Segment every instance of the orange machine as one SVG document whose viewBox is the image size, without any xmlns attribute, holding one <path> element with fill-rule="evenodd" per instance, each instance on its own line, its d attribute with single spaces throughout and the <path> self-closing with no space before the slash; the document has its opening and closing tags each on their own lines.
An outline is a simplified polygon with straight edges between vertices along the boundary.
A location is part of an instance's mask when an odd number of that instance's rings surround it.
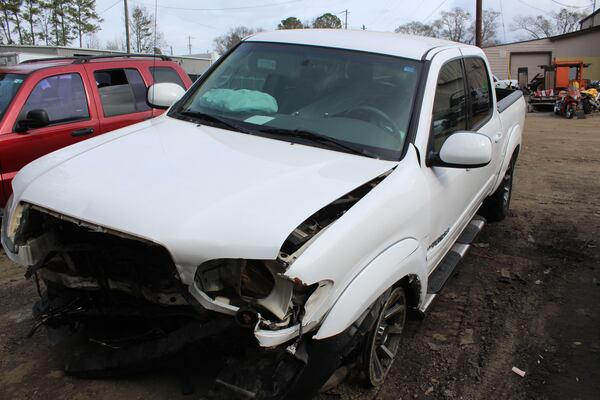
<svg viewBox="0 0 600 400">
<path fill-rule="evenodd" d="M 584 64 L 581 60 L 565 61 L 558 61 L 554 60 L 553 64 L 555 71 L 555 83 L 554 88 L 558 89 L 572 86 L 584 89 L 583 69 L 589 66 L 591 64 Z"/>
</svg>

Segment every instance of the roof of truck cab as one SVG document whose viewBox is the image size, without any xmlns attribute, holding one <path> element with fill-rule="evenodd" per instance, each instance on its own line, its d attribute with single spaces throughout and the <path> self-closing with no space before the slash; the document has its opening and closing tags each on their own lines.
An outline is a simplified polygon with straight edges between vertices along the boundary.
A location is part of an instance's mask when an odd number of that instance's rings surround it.
<svg viewBox="0 0 600 400">
<path fill-rule="evenodd" d="M 258 33 L 246 38 L 245 41 L 258 42 L 270 42 L 309 45 L 354 50 L 395 56 L 420 60 L 432 48 L 449 46 L 460 47 L 474 47 L 460 43 L 440 39 L 388 32 L 380 32 L 357 30 L 333 29 L 292 29 Z"/>
</svg>

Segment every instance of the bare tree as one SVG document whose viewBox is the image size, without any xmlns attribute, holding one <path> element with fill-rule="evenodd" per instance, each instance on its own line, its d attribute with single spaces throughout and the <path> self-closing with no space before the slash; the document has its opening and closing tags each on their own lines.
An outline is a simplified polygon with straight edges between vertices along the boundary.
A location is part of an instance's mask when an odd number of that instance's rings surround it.
<svg viewBox="0 0 600 400">
<path fill-rule="evenodd" d="M 562 34 L 571 32 L 575 31 L 579 29 L 579 21 L 585 17 L 587 13 L 573 9 L 570 10 L 563 7 L 559 12 L 554 12 L 551 14 L 555 24 L 555 34 Z"/>
<path fill-rule="evenodd" d="M 548 19 L 541 15 L 535 17 L 531 16 L 517 16 L 513 21 L 512 28 L 516 30 L 521 30 L 525 31 L 530 38 L 534 39 L 538 39 L 548 37 L 553 35 L 553 29 L 552 22 Z"/>
<path fill-rule="evenodd" d="M 239 43 L 244 37 L 251 35 L 255 33 L 263 31 L 262 27 L 257 29 L 243 26 L 237 26 L 239 27 L 232 28 L 225 34 L 218 37 L 214 39 L 214 49 L 218 54 L 222 54 Z"/>
<path fill-rule="evenodd" d="M 550 13 L 550 18 L 541 15 L 535 16 L 517 16 L 513 21 L 512 28 L 516 30 L 521 30 L 526 32 L 528 38 L 537 39 L 543 38 L 575 31 L 579 29 L 579 21 L 587 14 L 573 9 L 562 8 L 559 12 L 554 12 Z"/>
<path fill-rule="evenodd" d="M 401 25 L 395 29 L 395 32 L 398 33 L 413 35 L 432 37 L 437 37 L 437 34 L 433 26 L 416 21 L 414 21 Z"/>
<path fill-rule="evenodd" d="M 95 49 L 101 49 L 102 47 L 102 43 L 100 39 L 98 37 L 95 32 L 94 32 L 86 34 L 85 37 L 85 46 L 86 48 Z"/>
<path fill-rule="evenodd" d="M 491 9 L 483 10 L 482 25 L 482 43 L 483 47 L 494 45 L 499 43 L 497 38 L 498 22 L 498 18 L 502 15 L 498 12 Z M 470 44 L 474 44 L 475 40 L 475 20 L 471 24 L 469 31 L 470 36 L 467 42 Z"/>
<path fill-rule="evenodd" d="M 438 37 L 458 42 L 468 42 L 468 28 L 471 21 L 471 13 L 462 9 L 457 7 L 449 11 L 441 11 L 441 17 L 433 23 L 434 29 L 436 29 Z"/>
<path fill-rule="evenodd" d="M 105 46 L 103 47 L 107 50 L 118 51 L 125 51 L 126 47 L 123 38 L 115 38 L 115 39 L 107 41 Z"/>
</svg>

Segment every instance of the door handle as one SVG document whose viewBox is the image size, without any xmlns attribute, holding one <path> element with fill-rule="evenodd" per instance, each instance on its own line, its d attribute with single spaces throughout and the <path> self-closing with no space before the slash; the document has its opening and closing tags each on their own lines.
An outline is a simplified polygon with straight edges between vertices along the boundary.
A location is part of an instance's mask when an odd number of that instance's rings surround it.
<svg viewBox="0 0 600 400">
<path fill-rule="evenodd" d="M 496 135 L 495 135 L 493 139 L 496 144 L 501 139 L 503 135 L 502 132 L 501 132 Z"/>
<path fill-rule="evenodd" d="M 94 129 L 90 127 L 91 128 L 84 128 L 75 130 L 71 132 L 71 136 L 75 137 L 87 135 L 92 134 L 94 133 Z"/>
</svg>

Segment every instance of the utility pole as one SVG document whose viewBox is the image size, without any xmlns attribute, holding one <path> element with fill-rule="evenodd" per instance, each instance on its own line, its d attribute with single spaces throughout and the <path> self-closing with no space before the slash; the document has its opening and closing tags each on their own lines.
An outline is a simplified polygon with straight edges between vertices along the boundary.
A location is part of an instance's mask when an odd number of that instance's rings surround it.
<svg viewBox="0 0 600 400">
<path fill-rule="evenodd" d="M 344 13 L 345 15 L 344 29 L 347 29 L 348 27 L 348 16 L 349 12 L 347 9 L 343 11 L 340 13 Z"/>
<path fill-rule="evenodd" d="M 124 0 L 124 9 L 125 27 L 126 45 L 126 49 L 127 53 L 131 53 L 130 42 L 129 26 L 128 9 L 128 5 L 127 0 Z"/>
<path fill-rule="evenodd" d="M 483 39 L 482 36 L 483 33 L 482 28 L 482 0 L 476 0 L 476 46 L 481 47 L 482 47 L 482 43 Z"/>
<path fill-rule="evenodd" d="M 193 54 L 191 53 L 192 47 L 191 41 L 192 37 L 188 35 L 188 45 L 189 55 Z"/>
</svg>

